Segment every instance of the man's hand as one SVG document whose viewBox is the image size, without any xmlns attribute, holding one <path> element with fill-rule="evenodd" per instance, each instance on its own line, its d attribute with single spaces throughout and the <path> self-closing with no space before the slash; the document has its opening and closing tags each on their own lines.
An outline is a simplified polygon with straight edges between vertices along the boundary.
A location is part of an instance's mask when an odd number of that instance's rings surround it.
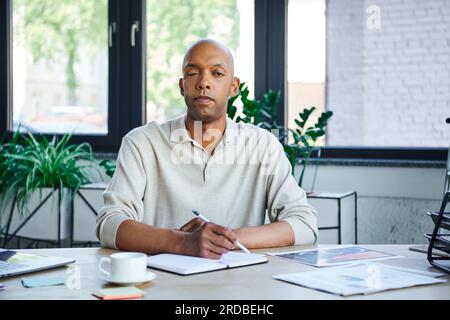
<svg viewBox="0 0 450 320">
<path fill-rule="evenodd" d="M 195 218 L 194 218 L 182 226 L 179 230 L 185 232 L 193 232 L 197 230 L 203 225 L 206 223 L 204 220 L 198 217 L 197 217 Z"/>
<path fill-rule="evenodd" d="M 183 231 L 182 250 L 184 254 L 213 259 L 219 259 L 221 255 L 235 248 L 234 242 L 236 242 L 237 238 L 233 231 L 229 228 L 224 227 L 213 223 L 207 223 L 199 218 L 195 218 L 190 221 L 181 227 L 179 231 Z"/>
</svg>

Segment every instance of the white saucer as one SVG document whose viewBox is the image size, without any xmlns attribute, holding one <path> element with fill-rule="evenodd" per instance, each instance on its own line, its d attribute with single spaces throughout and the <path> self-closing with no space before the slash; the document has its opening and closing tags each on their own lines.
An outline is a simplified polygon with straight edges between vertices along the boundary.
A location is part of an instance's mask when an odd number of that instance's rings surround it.
<svg viewBox="0 0 450 320">
<path fill-rule="evenodd" d="M 146 271 L 146 273 L 143 279 L 141 279 L 138 281 L 131 282 L 127 280 L 124 281 L 119 279 L 116 280 L 111 278 L 104 275 L 101 275 L 100 278 L 105 281 L 115 284 L 120 285 L 136 285 L 150 281 L 156 278 L 156 274 L 152 272 L 148 271 Z"/>
</svg>

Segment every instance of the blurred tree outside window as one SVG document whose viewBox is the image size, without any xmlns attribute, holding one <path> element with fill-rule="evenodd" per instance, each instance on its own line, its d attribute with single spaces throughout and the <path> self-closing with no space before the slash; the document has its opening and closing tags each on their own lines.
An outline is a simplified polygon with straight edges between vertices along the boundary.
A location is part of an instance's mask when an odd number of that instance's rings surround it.
<svg viewBox="0 0 450 320">
<path fill-rule="evenodd" d="M 13 108 L 14 130 L 21 124 L 23 129 L 47 133 L 60 133 L 69 132 L 103 134 L 107 133 L 108 103 L 108 49 L 107 44 L 108 0 L 13 0 Z"/>
<path fill-rule="evenodd" d="M 177 116 L 184 112 L 186 108 L 183 98 L 179 92 L 178 81 L 181 76 L 183 55 L 188 47 L 197 40 L 204 38 L 210 38 L 220 41 L 230 49 L 235 59 L 235 75 L 248 84 L 250 92 L 254 92 L 254 0 L 169 0 L 163 1 L 147 0 L 147 121 L 155 120 L 161 122 Z"/>
</svg>

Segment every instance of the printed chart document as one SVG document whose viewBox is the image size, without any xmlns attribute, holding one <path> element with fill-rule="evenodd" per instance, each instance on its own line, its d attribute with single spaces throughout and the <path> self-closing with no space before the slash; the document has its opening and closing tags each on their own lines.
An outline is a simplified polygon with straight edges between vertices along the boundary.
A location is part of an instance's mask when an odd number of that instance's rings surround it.
<svg viewBox="0 0 450 320">
<path fill-rule="evenodd" d="M 368 294 L 393 289 L 447 282 L 445 279 L 437 279 L 437 277 L 445 275 L 441 273 L 419 271 L 375 263 L 359 263 L 357 264 L 336 267 L 298 273 L 282 274 L 274 275 L 273 278 L 306 287 L 344 296 L 359 294 Z"/>
<path fill-rule="evenodd" d="M 172 272 L 183 275 L 187 275 L 204 272 L 238 267 L 262 263 L 269 261 L 263 254 L 253 254 L 234 252 L 228 252 L 219 259 L 210 259 L 190 256 L 171 254 L 160 254 L 147 257 L 147 265 L 150 267 Z"/>
<path fill-rule="evenodd" d="M 337 247 L 313 249 L 276 253 L 268 253 L 266 254 L 317 267 L 333 266 L 361 262 L 361 260 L 377 260 L 394 258 L 398 258 L 399 256 L 392 254 L 374 250 L 368 249 L 358 246 L 341 246 Z"/>
</svg>

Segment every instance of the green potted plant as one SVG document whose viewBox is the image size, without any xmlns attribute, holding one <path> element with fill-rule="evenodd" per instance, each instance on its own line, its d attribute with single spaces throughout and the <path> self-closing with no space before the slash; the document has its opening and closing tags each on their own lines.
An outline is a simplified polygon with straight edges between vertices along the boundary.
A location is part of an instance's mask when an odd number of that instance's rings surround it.
<svg viewBox="0 0 450 320">
<path fill-rule="evenodd" d="M 104 159 L 99 162 L 99 164 L 105 171 L 106 175 L 110 177 L 110 178 L 113 176 L 116 169 L 116 163 L 112 160 L 108 159 Z"/>
<path fill-rule="evenodd" d="M 325 129 L 332 115 L 332 111 L 323 111 L 315 123 L 311 123 L 310 117 L 316 109 L 315 107 L 307 108 L 299 113 L 299 118 L 294 119 L 296 126 L 295 128 L 288 128 L 277 123 L 276 109 L 279 102 L 280 95 L 280 91 L 269 90 L 266 94 L 264 94 L 262 100 L 252 99 L 248 98 L 249 92 L 248 87 L 242 82 L 237 95 L 229 99 L 227 112 L 229 117 L 237 122 L 243 122 L 250 123 L 270 131 L 275 129 L 278 134 L 278 139 L 282 143 L 285 152 L 292 166 L 292 173 L 295 177 L 296 166 L 300 160 L 302 168 L 298 181 L 298 185 L 302 188 L 305 171 L 308 164 L 314 151 L 316 151 L 317 157 L 320 157 L 320 148 L 317 144 L 318 139 L 325 135 Z M 237 108 L 234 104 L 239 97 L 243 105 L 242 115 L 237 115 Z M 289 143 L 289 137 L 293 137 L 293 143 Z"/>
<path fill-rule="evenodd" d="M 72 134 L 66 134 L 58 140 L 55 136 L 49 141 L 45 136 L 38 136 L 28 133 L 22 135 L 16 132 L 9 142 L 0 144 L 0 197 L 1 211 L 0 221 L 4 233 L 6 228 L 10 234 L 17 231 L 16 235 L 21 237 L 45 240 L 63 239 L 68 237 L 70 229 L 70 200 L 82 185 L 90 182 L 90 170 L 99 168 L 88 143 L 76 144 L 68 144 Z"/>
</svg>

